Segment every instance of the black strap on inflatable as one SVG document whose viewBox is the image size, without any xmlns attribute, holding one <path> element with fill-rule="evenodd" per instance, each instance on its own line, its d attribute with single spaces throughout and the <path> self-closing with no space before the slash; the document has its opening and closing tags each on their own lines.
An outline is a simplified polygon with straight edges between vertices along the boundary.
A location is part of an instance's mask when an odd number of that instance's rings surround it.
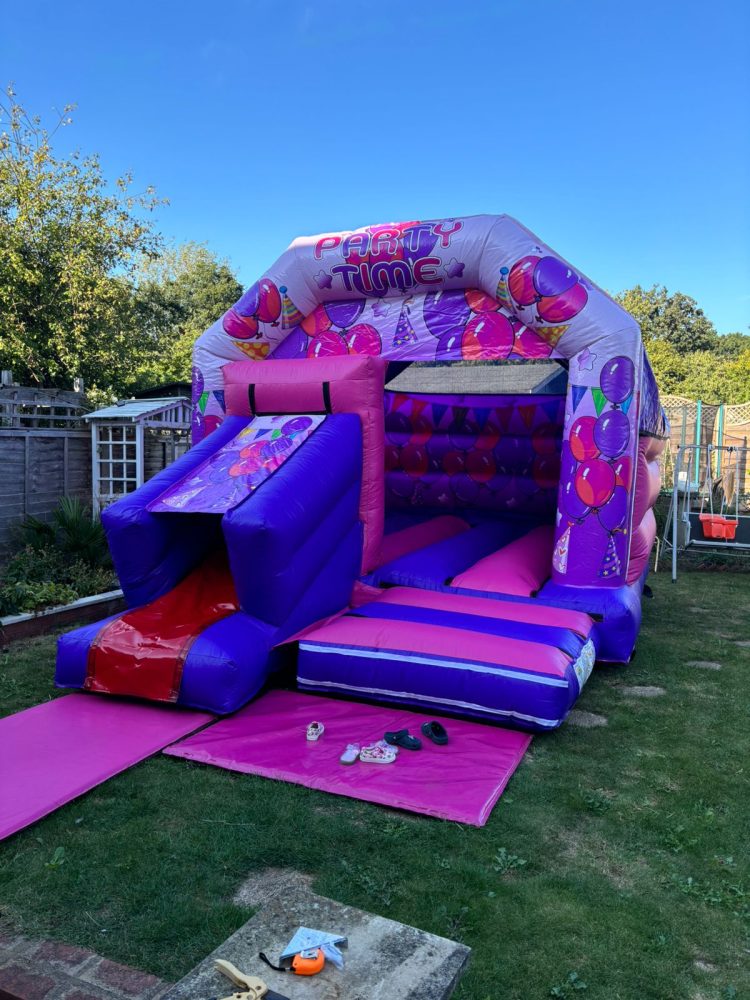
<svg viewBox="0 0 750 1000">
<path fill-rule="evenodd" d="M 289 412 L 284 410 L 274 411 L 259 411 L 256 407 L 256 386 L 253 382 L 248 385 L 248 401 L 249 411 L 252 416 L 269 416 L 284 415 Z M 322 389 L 323 409 L 316 411 L 306 411 L 312 415 L 325 415 L 333 413 L 332 408 L 330 390 L 330 382 L 324 381 L 322 384 Z"/>
</svg>

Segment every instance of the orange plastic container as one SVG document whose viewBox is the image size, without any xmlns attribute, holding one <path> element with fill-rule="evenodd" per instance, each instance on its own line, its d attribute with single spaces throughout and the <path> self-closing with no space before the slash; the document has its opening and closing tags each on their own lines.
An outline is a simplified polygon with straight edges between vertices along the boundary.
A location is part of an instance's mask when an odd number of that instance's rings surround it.
<svg viewBox="0 0 750 1000">
<path fill-rule="evenodd" d="M 725 540 L 734 540 L 736 533 L 738 522 L 724 517 L 722 515 L 700 514 L 699 519 L 702 525 L 705 538 Z"/>
</svg>

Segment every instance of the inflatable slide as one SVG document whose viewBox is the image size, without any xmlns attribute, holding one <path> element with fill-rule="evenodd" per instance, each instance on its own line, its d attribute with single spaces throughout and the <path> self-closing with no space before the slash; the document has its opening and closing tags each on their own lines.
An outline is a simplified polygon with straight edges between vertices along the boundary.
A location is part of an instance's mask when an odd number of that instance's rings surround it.
<svg viewBox="0 0 750 1000">
<path fill-rule="evenodd" d="M 263 686 L 278 664 L 282 647 L 295 656 L 299 688 L 364 700 L 396 702 L 544 730 L 562 723 L 597 661 L 628 662 L 640 625 L 640 600 L 656 526 L 652 510 L 659 488 L 658 458 L 668 430 L 636 322 L 591 281 L 506 215 L 384 225 L 299 240 L 198 340 L 193 354 L 194 447 L 182 459 L 102 514 L 129 611 L 61 637 L 58 654 L 57 685 L 176 703 L 219 713 L 235 711 Z M 507 387 L 484 392 L 479 362 L 502 365 Z M 463 388 L 453 389 L 457 363 Z"/>
</svg>

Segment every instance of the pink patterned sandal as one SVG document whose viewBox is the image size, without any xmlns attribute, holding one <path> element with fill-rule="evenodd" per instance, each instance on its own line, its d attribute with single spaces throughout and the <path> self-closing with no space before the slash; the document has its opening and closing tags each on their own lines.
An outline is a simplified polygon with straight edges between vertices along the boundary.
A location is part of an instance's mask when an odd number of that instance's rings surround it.
<svg viewBox="0 0 750 1000">
<path fill-rule="evenodd" d="M 323 735 L 325 728 L 323 724 L 313 720 L 307 727 L 306 736 L 307 741 L 314 742 L 318 740 Z"/>
<path fill-rule="evenodd" d="M 397 758 L 397 754 L 394 748 L 387 745 L 383 745 L 383 740 L 376 743 L 365 747 L 360 752 L 359 759 L 363 762 L 382 764 L 389 764 L 394 762 Z"/>
</svg>

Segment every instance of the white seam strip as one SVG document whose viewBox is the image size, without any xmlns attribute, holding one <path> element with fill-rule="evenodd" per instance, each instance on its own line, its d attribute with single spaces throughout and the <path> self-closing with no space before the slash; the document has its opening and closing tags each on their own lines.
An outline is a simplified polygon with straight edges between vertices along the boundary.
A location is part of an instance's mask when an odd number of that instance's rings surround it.
<svg viewBox="0 0 750 1000">
<path fill-rule="evenodd" d="M 547 727 L 555 727 L 561 723 L 562 719 L 552 720 L 544 719 L 512 711 L 495 709 L 482 705 L 455 700 L 393 690 L 357 686 L 331 681 L 314 680 L 298 676 L 298 683 L 304 686 L 345 690 L 363 694 L 380 695 L 402 699 L 407 698 L 419 701 L 450 706 L 509 718 L 513 718 Z"/>
<path fill-rule="evenodd" d="M 300 642 L 299 650 L 318 653 L 324 652 L 336 655 L 409 662 L 507 677 L 512 679 L 549 686 L 569 688 L 569 683 L 563 679 L 554 678 L 544 675 L 532 675 L 498 667 L 463 661 L 451 661 L 421 656 L 395 651 L 372 650 L 359 647 L 342 647 Z"/>
</svg>

